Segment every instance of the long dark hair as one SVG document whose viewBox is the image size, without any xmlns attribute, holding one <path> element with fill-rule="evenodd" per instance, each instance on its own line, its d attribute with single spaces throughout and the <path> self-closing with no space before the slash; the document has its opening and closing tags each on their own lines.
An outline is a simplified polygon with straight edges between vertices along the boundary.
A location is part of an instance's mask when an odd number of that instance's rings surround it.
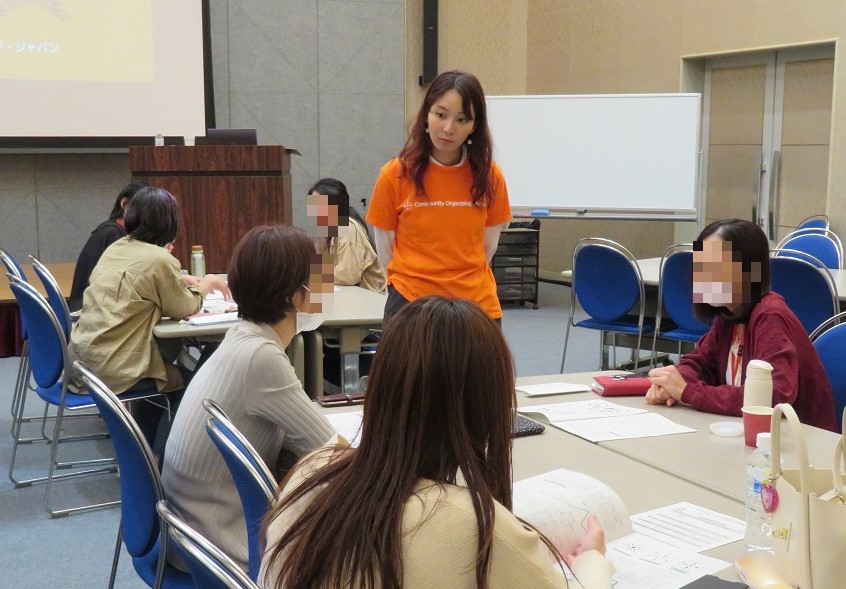
<svg viewBox="0 0 846 589">
<path fill-rule="evenodd" d="M 442 484 L 458 484 L 459 471 L 472 500 L 478 526 L 477 587 L 485 588 L 492 555 L 495 500 L 511 510 L 511 433 L 515 403 L 513 360 L 500 329 L 474 302 L 431 296 L 419 298 L 402 309 L 386 327 L 371 369 L 360 446 L 354 450 L 346 449 L 311 475 L 272 509 L 265 525 L 309 493 L 315 493 L 269 553 L 269 570 L 279 574 L 265 585 L 279 589 L 360 587 L 373 589 L 377 580 L 383 589 L 400 589 L 403 580 L 402 523 L 405 505 L 421 477 Z"/>
<path fill-rule="evenodd" d="M 350 197 L 346 185 L 339 180 L 332 178 L 321 178 L 308 191 L 309 195 L 315 193 L 327 196 L 329 204 L 338 207 L 339 224 L 345 225 L 348 218 L 358 222 L 364 230 L 371 247 L 375 250 L 375 245 L 368 229 L 368 225 L 360 214 L 350 203 Z M 333 251 L 335 247 L 336 235 L 321 239 L 321 252 Z"/>
<path fill-rule="evenodd" d="M 490 183 L 490 171 L 492 159 L 492 142 L 487 121 L 485 97 L 481 84 L 473 74 L 455 70 L 442 73 L 431 83 L 419 110 L 411 126 L 406 143 L 399 155 L 405 176 L 413 179 L 418 195 L 425 196 L 423 180 L 430 162 L 432 144 L 426 132 L 428 116 L 433 104 L 449 90 L 456 90 L 461 97 L 463 112 L 468 115 L 472 114 L 474 129 L 468 138 L 473 140 L 467 149 L 468 154 L 467 158 L 473 175 L 472 198 L 473 204 L 477 206 L 490 206 L 493 202 L 493 192 Z"/>
<path fill-rule="evenodd" d="M 709 322 L 718 315 L 734 323 L 745 323 L 754 308 L 771 289 L 770 272 L 769 242 L 766 235 L 758 225 L 750 221 L 735 219 L 714 221 L 703 229 L 694 243 L 694 251 L 703 251 L 702 241 L 714 234 L 727 243 L 731 244 L 732 260 L 741 263 L 743 280 L 743 302 L 734 314 L 725 307 L 716 307 L 703 303 L 694 303 L 693 307 L 694 313 L 701 321 Z"/>
</svg>

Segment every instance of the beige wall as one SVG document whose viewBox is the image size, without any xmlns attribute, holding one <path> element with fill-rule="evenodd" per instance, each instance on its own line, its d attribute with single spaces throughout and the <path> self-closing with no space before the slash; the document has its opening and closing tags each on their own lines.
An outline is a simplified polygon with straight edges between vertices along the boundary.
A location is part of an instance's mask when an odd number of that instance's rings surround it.
<svg viewBox="0 0 846 589">
<path fill-rule="evenodd" d="M 567 34 L 556 18 L 554 26 L 548 27 L 543 11 L 538 11 L 538 4 L 550 4 L 555 11 L 563 2 L 539 3 L 533 0 L 440 0 L 439 70 L 464 69 L 473 72 L 480 79 L 487 94 L 524 94 L 653 91 L 648 89 L 623 90 L 609 88 L 593 89 L 598 80 L 588 80 L 579 73 L 570 73 L 571 68 L 579 69 L 579 61 L 568 61 L 560 37 Z M 553 279 L 558 277 L 561 270 L 570 267 L 573 244 L 581 237 L 592 236 L 610 237 L 623 243 L 639 257 L 659 255 L 672 240 L 672 224 L 662 222 L 657 230 L 653 223 L 585 220 L 572 221 L 548 220 L 542 223 L 540 264 L 542 277 Z M 422 0 L 407 0 L 407 78 L 406 113 L 408 118 L 415 113 L 424 93 L 416 87 L 421 61 L 420 44 Z M 584 80 L 584 87 L 573 86 L 572 81 L 581 76 Z M 607 78 L 614 79 L 614 75 L 598 74 L 597 79 Z M 671 79 L 677 91 L 678 73 Z M 547 70 L 543 76 L 537 76 L 540 70 Z"/>
<path fill-rule="evenodd" d="M 846 32 L 846 3 L 841 0 L 815 0 L 802 3 L 792 0 L 600 0 L 440 0 L 440 70 L 459 66 L 476 72 L 489 94 L 526 92 L 530 94 L 563 93 L 672 92 L 680 91 L 682 58 L 811 43 L 838 38 Z M 567 265 L 574 240 L 587 234 L 602 234 L 629 244 L 637 255 L 656 255 L 674 239 L 672 224 L 581 221 L 567 222 L 545 221 L 541 241 L 541 266 L 547 276 Z M 845 49 L 843 43 L 836 43 L 834 91 L 827 210 L 836 231 L 846 232 L 846 166 L 840 165 L 846 155 L 846 116 L 837 114 L 846 112 L 846 68 L 840 67 Z M 407 29 L 420 28 L 419 0 L 407 0 Z M 407 77 L 407 112 L 420 102 L 415 87 L 418 71 Z M 420 65 L 413 34 L 407 36 L 407 63 Z"/>
<path fill-rule="evenodd" d="M 458 69 L 472 72 L 479 78 L 487 94 L 525 94 L 527 75 L 527 33 L 529 0 L 441 0 L 439 7 L 438 71 Z M 406 0 L 406 119 L 409 120 L 416 114 L 426 90 L 418 85 L 418 78 L 422 71 L 422 0 Z"/>
<path fill-rule="evenodd" d="M 728 0 L 703 2 L 698 0 L 583 0 L 564 2 L 553 0 L 532 0 L 529 6 L 527 92 L 532 93 L 674 92 L 680 89 L 682 57 L 742 52 L 761 48 L 808 44 L 840 37 L 846 30 L 846 4 L 840 0 L 817 0 L 810 2 L 749 0 L 742 2 Z M 846 70 L 840 66 L 844 45 L 837 42 L 827 208 L 835 230 L 846 231 L 846 209 L 843 205 L 846 192 L 846 170 L 841 164 L 846 153 L 846 117 L 836 115 L 846 109 Z M 549 240 L 542 246 L 542 264 L 546 269 L 554 254 Z M 663 227 L 654 238 L 657 242 L 668 238 Z"/>
</svg>

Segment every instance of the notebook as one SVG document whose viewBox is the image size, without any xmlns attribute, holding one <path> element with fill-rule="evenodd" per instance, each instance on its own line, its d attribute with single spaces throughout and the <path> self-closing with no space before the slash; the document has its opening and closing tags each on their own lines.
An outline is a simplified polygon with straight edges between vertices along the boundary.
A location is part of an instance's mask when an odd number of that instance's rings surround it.
<svg viewBox="0 0 846 589">
<path fill-rule="evenodd" d="M 234 323 L 239 321 L 238 312 L 233 310 L 232 312 L 214 313 L 199 313 L 188 317 L 184 322 L 193 326 L 204 326 L 228 323 Z"/>
</svg>

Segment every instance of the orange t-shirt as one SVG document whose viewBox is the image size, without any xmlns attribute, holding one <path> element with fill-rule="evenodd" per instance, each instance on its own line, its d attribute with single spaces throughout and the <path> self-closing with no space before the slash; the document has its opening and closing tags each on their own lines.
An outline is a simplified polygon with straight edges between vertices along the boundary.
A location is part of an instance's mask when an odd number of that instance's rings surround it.
<svg viewBox="0 0 846 589">
<path fill-rule="evenodd" d="M 388 282 L 405 298 L 412 301 L 422 296 L 435 294 L 450 297 L 459 297 L 474 301 L 492 318 L 502 317 L 502 313 L 496 292 L 496 283 L 486 258 L 484 244 L 485 228 L 508 222 L 512 218 L 503 172 L 492 162 L 490 178 L 494 199 L 492 206 L 472 206 L 472 174 L 468 161 L 454 167 L 443 166 L 430 162 L 424 177 L 425 196 L 418 196 L 412 179 L 405 177 L 399 159 L 395 158 L 383 166 L 373 192 L 366 219 L 372 225 L 396 233 L 392 259 L 388 267 Z"/>
</svg>

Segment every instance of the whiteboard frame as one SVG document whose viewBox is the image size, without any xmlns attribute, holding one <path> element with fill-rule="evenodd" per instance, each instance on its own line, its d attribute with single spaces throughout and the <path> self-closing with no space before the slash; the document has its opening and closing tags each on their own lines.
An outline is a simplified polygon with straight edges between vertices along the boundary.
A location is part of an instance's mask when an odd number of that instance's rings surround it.
<svg viewBox="0 0 846 589">
<path fill-rule="evenodd" d="M 701 188 L 702 159 L 701 136 L 701 95 L 697 93 L 664 93 L 660 94 L 607 94 L 585 95 L 519 95 L 487 96 L 488 120 L 494 143 L 494 160 L 502 167 L 507 184 L 509 180 L 508 161 L 504 167 L 497 157 L 496 122 L 491 124 L 491 102 L 501 101 L 574 100 L 626 100 L 637 99 L 666 101 L 666 99 L 684 101 L 683 109 L 689 110 L 690 120 L 685 121 L 684 135 L 686 139 L 693 139 L 694 145 L 685 148 L 685 158 L 690 157 L 693 161 L 687 160 L 687 166 L 692 166 L 692 177 L 684 179 L 686 201 L 693 203 L 691 208 L 684 207 L 672 209 L 664 207 L 601 207 L 551 206 L 547 203 L 534 206 L 524 204 L 512 205 L 512 214 L 516 217 L 591 219 L 665 220 L 698 222 L 702 211 Z M 545 133 L 550 137 L 559 137 L 566 130 L 549 127 L 540 130 L 534 125 L 529 124 L 515 132 L 512 123 L 512 134 L 520 133 L 521 144 L 530 145 L 538 133 Z M 509 185 L 509 193 L 514 194 L 514 188 L 513 183 Z M 559 182 L 549 181 L 550 186 Z"/>
</svg>

